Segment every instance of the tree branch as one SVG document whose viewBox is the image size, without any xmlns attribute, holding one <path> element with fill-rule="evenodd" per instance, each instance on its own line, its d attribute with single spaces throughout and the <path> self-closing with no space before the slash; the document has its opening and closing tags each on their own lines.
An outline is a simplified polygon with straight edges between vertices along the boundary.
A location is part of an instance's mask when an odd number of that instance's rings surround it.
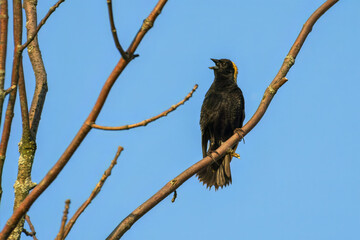
<svg viewBox="0 0 360 240">
<path fill-rule="evenodd" d="M 0 146 L 0 198 L 2 191 L 1 184 L 2 173 L 5 160 L 6 153 L 9 139 L 14 111 L 14 106 L 16 98 L 16 88 L 19 78 L 19 71 L 22 52 L 32 41 L 36 36 L 41 27 L 45 24 L 46 21 L 59 5 L 66 0 L 61 0 L 52 7 L 50 9 L 46 16 L 42 19 L 39 25 L 36 30 L 36 33 L 31 37 L 28 40 L 25 44 L 21 45 L 22 31 L 22 21 L 21 0 L 14 0 L 13 6 L 14 18 L 14 52 L 11 81 L 11 86 L 15 86 L 15 88 L 11 91 L 6 112 Z M 0 30 L 3 30 L 1 26 Z"/>
<path fill-rule="evenodd" d="M 37 27 L 34 33 L 29 37 L 28 38 L 26 42 L 18 49 L 21 51 L 22 51 L 34 40 L 42 26 L 43 26 L 54 11 L 58 8 L 61 3 L 65 1 L 66 0 L 59 0 L 55 5 L 50 8 L 48 12 L 45 16 L 40 22 Z"/>
<path fill-rule="evenodd" d="M 181 105 L 183 104 L 192 97 L 193 94 L 198 87 L 198 85 L 196 84 L 188 95 L 181 101 L 174 105 L 173 105 L 167 110 L 155 116 L 148 119 L 142 121 L 138 123 L 132 124 L 116 127 L 101 126 L 96 124 L 92 124 L 91 127 L 94 128 L 104 130 L 127 130 L 138 127 L 142 126 L 146 126 L 147 124 L 152 122 L 162 117 L 164 117 L 168 115 L 171 112 L 175 110 Z"/>
<path fill-rule="evenodd" d="M 230 138 L 217 149 L 208 156 L 204 158 L 187 169 L 175 178 L 169 182 L 155 194 L 126 217 L 113 231 L 108 237 L 107 240 L 115 240 L 120 239 L 126 231 L 130 229 L 133 224 L 166 197 L 173 192 L 187 180 L 200 170 L 210 164 L 215 160 L 219 159 L 226 154 L 227 150 L 232 147 L 237 143 L 248 133 L 253 129 L 265 114 L 266 110 L 277 91 L 287 80 L 286 75 L 294 63 L 295 59 L 301 48 L 306 38 L 316 21 L 331 7 L 339 0 L 328 0 L 316 10 L 305 23 L 299 35 L 285 59 L 278 73 L 265 91 L 264 95 L 256 112 L 248 122 Z"/>
<path fill-rule="evenodd" d="M 35 37 L 33 41 L 28 45 L 27 49 L 28 53 L 32 66 L 35 76 L 35 89 L 29 113 L 30 129 L 33 137 L 36 139 L 37 130 L 38 128 L 42 111 L 45 101 L 46 94 L 48 89 L 47 84 L 47 76 L 41 53 L 39 46 L 37 37 Z M 23 7 L 25 11 L 26 15 L 26 19 L 27 37 L 29 40 L 32 36 L 36 36 L 37 22 L 37 8 L 36 10 L 37 1 L 29 0 L 24 0 Z"/>
<path fill-rule="evenodd" d="M 56 240 L 61 240 L 65 239 L 64 234 L 65 227 L 67 220 L 68 216 L 69 208 L 71 202 L 70 199 L 67 199 L 65 202 L 65 207 L 63 213 L 63 215 L 60 228 L 59 232 L 56 238 Z"/>
<path fill-rule="evenodd" d="M 102 187 L 107 179 L 111 174 L 111 172 L 113 168 L 117 163 L 117 159 L 119 158 L 120 154 L 124 149 L 123 147 L 119 146 L 116 154 L 109 167 L 104 173 L 94 189 L 93 190 L 89 197 L 79 208 L 67 224 L 64 231 L 64 239 L 65 239 L 71 230 L 73 226 L 79 217 L 82 213 L 97 195 L 101 190 Z"/>
<path fill-rule="evenodd" d="M 106 81 L 90 114 L 72 141 L 54 166 L 49 171 L 41 181 L 30 193 L 24 200 L 18 208 L 14 211 L 12 216 L 8 220 L 0 234 L 0 240 L 5 240 L 9 235 L 23 215 L 28 211 L 31 206 L 35 201 L 47 188 L 55 179 L 64 167 L 87 135 L 91 129 L 91 124 L 95 122 L 113 85 L 128 63 L 128 62 L 121 58 Z M 131 55 L 135 52 L 141 41 L 146 34 L 153 25 L 156 19 L 168 0 L 159 0 L 155 7 L 149 15 L 144 21 L 141 28 L 140 28 L 127 52 Z M 1 151 L 1 144 L 0 149 Z M 1 161 L 1 154 L 0 159 Z"/>
<path fill-rule="evenodd" d="M 27 215 L 26 214 L 25 219 L 27 222 L 29 226 L 31 231 L 29 236 L 32 236 L 33 238 L 33 240 L 38 240 L 36 236 L 36 232 L 34 227 L 31 221 L 29 216 Z M 27 235 L 29 234 L 24 233 Z"/>
<path fill-rule="evenodd" d="M 116 29 L 113 16 L 112 4 L 112 0 L 107 0 L 108 9 L 110 25 L 113 38 L 116 46 L 120 53 L 122 57 L 123 58 L 127 61 L 131 60 L 131 59 L 127 52 L 124 51 L 120 43 L 118 38 Z"/>
<path fill-rule="evenodd" d="M 2 193 L 2 174 L 8 142 L 10 134 L 13 115 L 14 106 L 16 98 L 16 89 L 18 82 L 18 74 L 20 62 L 20 56 L 17 54 L 18 46 L 21 42 L 21 29 L 22 25 L 21 4 L 19 5 L 17 1 L 13 1 L 13 10 L 14 32 L 13 34 L 14 38 L 14 54 L 12 70 L 11 79 L 11 86 L 16 86 L 11 92 L 9 98 L 7 107 L 5 115 L 5 120 L 4 122 L 0 145 L 0 193 Z M 1 38 L 7 37 L 7 33 L 3 33 L 2 30 L 7 31 L 7 26 L 4 25 L 7 24 L 7 13 L 7 1 L 1 3 L 1 13 L 4 14 L 4 19 L 1 19 L 1 24 L 0 28 L 1 32 L 0 34 Z M 5 74 L 6 49 L 7 43 L 7 39 L 2 39 L 4 40 L 1 52 L 2 55 L 0 56 L 1 60 L 1 64 L 5 64 L 1 74 Z M 20 5 L 20 11 L 18 8 Z"/>
<path fill-rule="evenodd" d="M 10 93 L 15 89 L 16 89 L 16 85 L 12 85 L 12 86 L 5 90 L 4 89 L 5 96 Z"/>
<path fill-rule="evenodd" d="M 28 136 L 26 137 L 30 137 L 30 125 L 29 120 L 28 107 L 26 90 L 25 85 L 24 74 L 22 64 L 22 60 L 20 61 L 19 74 L 19 79 L 18 83 L 19 89 L 19 95 L 21 112 L 22 120 L 23 136 L 26 135 Z"/>
<path fill-rule="evenodd" d="M 6 60 L 7 43 L 8 25 L 8 1 L 6 0 L 0 0 L 0 92 L 4 91 L 5 74 Z M 1 124 L 2 112 L 5 94 L 0 94 L 0 126 Z M 0 200 L 1 198 L 1 186 L 0 184 Z"/>
<path fill-rule="evenodd" d="M 32 182 L 31 178 L 31 174 L 34 157 L 36 148 L 36 144 L 31 134 L 30 129 L 28 110 L 27 100 L 24 77 L 23 69 L 22 64 L 22 60 L 20 60 L 19 77 L 19 93 L 20 103 L 22 122 L 22 135 L 21 139 L 19 143 L 19 152 L 20 154 L 18 162 L 18 171 L 17 178 L 14 185 L 15 198 L 14 201 L 14 209 L 16 209 L 25 198 L 28 194 L 30 190 L 36 186 L 36 183 Z M 19 239 L 21 232 L 23 232 L 23 227 L 24 221 L 22 220 L 15 229 L 9 239 Z"/>
<path fill-rule="evenodd" d="M 24 77 L 22 75 L 20 76 L 21 66 L 21 56 L 19 53 L 18 48 L 21 43 L 22 35 L 22 21 L 21 0 L 13 0 L 13 25 L 14 53 L 11 81 L 11 85 L 17 85 L 20 77 Z M 15 102 L 16 98 L 16 87 L 10 94 L 7 108 L 5 118 L 0 146 L 1 169 L 5 160 L 5 156 L 8 144 L 10 134 Z M 25 220 L 22 216 L 17 223 L 14 230 L 8 239 L 15 240 L 19 239 L 22 232 L 23 226 Z M 16 204 L 16 200 L 15 198 L 14 207 Z M 0 171 L 2 174 L 2 168 Z M 15 192 L 16 195 L 16 189 Z"/>
</svg>

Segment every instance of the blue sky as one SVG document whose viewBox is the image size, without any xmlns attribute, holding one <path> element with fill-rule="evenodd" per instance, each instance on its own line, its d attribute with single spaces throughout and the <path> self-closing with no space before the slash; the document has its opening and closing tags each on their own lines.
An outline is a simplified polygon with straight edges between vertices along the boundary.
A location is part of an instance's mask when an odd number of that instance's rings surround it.
<svg viewBox="0 0 360 240">
<path fill-rule="evenodd" d="M 190 101 L 168 116 L 146 126 L 128 131 L 112 132 L 92 130 L 60 175 L 31 208 L 29 214 L 35 226 L 39 240 L 55 238 L 58 231 L 65 200 L 71 198 L 70 216 L 88 196 L 113 158 L 119 144 L 125 148 L 103 190 L 78 220 L 68 239 L 104 239 L 122 219 L 174 177 L 201 158 L 199 118 L 203 98 L 213 79 L 210 58 L 230 58 L 239 68 L 238 83 L 245 95 L 246 122 L 256 110 L 264 91 L 275 75 L 305 21 L 324 0 L 189 1 L 169 1 L 153 27 L 144 38 L 137 51 L 141 55 L 130 64 L 116 82 L 97 121 L 99 125 L 118 126 L 141 121 L 159 113 L 181 100 L 197 82 L 199 87 Z M 232 159 L 233 185 L 217 192 L 209 191 L 193 177 L 178 189 L 178 198 L 174 204 L 169 196 L 141 219 L 124 235 L 123 239 L 238 239 L 251 240 L 270 239 L 315 240 L 360 239 L 360 155 L 359 151 L 360 119 L 358 92 L 360 86 L 359 55 L 360 29 L 360 1 L 340 1 L 319 20 L 300 51 L 295 64 L 287 76 L 289 80 L 278 92 L 260 123 L 246 137 L 246 144 L 240 144 L 238 149 L 241 159 Z M 106 1 L 73 1 L 64 2 L 40 32 L 39 40 L 48 76 L 49 90 L 37 137 L 38 147 L 33 169 L 33 181 L 39 182 L 60 156 L 88 115 L 104 82 L 119 59 L 109 28 Z M 140 1 L 113 1 L 115 20 L 121 44 L 126 48 L 155 4 L 154 0 Z M 11 214 L 13 201 L 13 184 L 16 178 L 18 151 L 17 145 L 21 135 L 20 109 L 17 103 L 3 178 L 4 193 L 0 208 L 1 227 Z M 25 53 L 24 66 L 29 98 L 34 88 L 31 66 Z M 39 1 L 39 18 L 44 16 L 54 1 Z M 11 66 L 12 41 L 10 38 L 7 71 L 8 86 Z"/>
</svg>

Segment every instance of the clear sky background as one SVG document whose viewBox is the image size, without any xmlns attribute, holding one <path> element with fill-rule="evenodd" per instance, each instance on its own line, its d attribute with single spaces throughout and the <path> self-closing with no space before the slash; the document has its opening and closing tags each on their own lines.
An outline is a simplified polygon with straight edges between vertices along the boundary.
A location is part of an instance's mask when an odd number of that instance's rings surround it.
<svg viewBox="0 0 360 240">
<path fill-rule="evenodd" d="M 239 69 L 238 83 L 244 93 L 246 104 L 246 122 L 256 110 L 264 91 L 275 75 L 305 21 L 325 0 L 262 0 L 248 1 L 228 0 L 168 1 L 163 11 L 136 51 L 140 56 L 130 64 L 116 82 L 97 121 L 99 125 L 117 126 L 138 122 L 158 114 L 184 98 L 196 82 L 200 86 L 190 101 L 168 116 L 146 126 L 128 131 L 114 132 L 92 130 L 60 175 L 32 207 L 29 212 L 39 239 L 54 239 L 58 231 L 65 200 L 71 198 L 70 217 L 88 196 L 111 161 L 119 145 L 125 147 L 112 174 L 98 196 L 78 220 L 67 239 L 104 239 L 122 219 L 174 177 L 202 158 L 199 120 L 202 101 L 213 80 L 210 58 L 228 58 L 235 62 Z M 342 0 L 329 10 L 317 23 L 307 39 L 287 77 L 289 81 L 279 90 L 262 120 L 246 137 L 246 144 L 240 144 L 238 149 L 241 159 L 232 159 L 233 185 L 217 192 L 207 190 L 194 176 L 181 186 L 175 203 L 168 197 L 136 223 L 122 238 L 128 240 L 149 239 L 164 240 L 203 239 L 282 240 L 317 240 L 360 239 L 360 126 L 359 94 L 360 84 L 359 56 L 360 28 L 360 2 L 355 0 Z M 38 147 L 32 175 L 33 181 L 39 182 L 58 159 L 90 112 L 104 82 L 119 59 L 110 31 L 106 1 L 90 1 L 70 0 L 63 3 L 40 32 L 39 40 L 48 76 L 49 89 L 37 137 Z M 155 0 L 129 1 L 113 1 L 115 20 L 121 44 L 126 48 L 155 4 Z M 17 172 L 18 146 L 22 130 L 18 101 L 3 176 L 4 193 L 0 208 L 0 223 L 2 228 L 12 212 L 13 198 L 13 186 Z M 34 77 L 26 53 L 24 59 L 28 96 L 32 96 Z M 39 18 L 43 17 L 55 1 L 39 1 Z M 9 85 L 13 43 L 10 38 L 6 79 Z M 11 24 L 9 36 L 13 36 Z"/>
</svg>

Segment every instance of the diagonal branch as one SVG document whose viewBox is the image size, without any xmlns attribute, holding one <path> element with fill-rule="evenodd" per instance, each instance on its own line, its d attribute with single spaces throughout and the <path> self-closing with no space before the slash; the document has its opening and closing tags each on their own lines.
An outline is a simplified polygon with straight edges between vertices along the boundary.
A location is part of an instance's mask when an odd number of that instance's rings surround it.
<svg viewBox="0 0 360 240">
<path fill-rule="evenodd" d="M 277 91 L 287 80 L 286 75 L 294 63 L 297 56 L 306 38 L 311 31 L 312 27 L 321 16 L 339 0 L 328 0 L 316 10 L 305 23 L 301 31 L 285 59 L 278 73 L 266 90 L 258 108 L 250 120 L 230 138 L 217 149 L 208 156 L 204 158 L 187 169 L 175 178 L 169 182 L 155 194 L 146 201 L 125 218 L 122 221 L 113 231 L 108 237 L 107 240 L 116 240 L 121 238 L 127 230 L 129 230 L 134 223 L 155 206 L 166 197 L 173 192 L 187 180 L 200 170 L 225 155 L 228 149 L 232 147 L 236 144 L 257 125 L 265 113 L 267 108 Z"/>
<path fill-rule="evenodd" d="M 10 93 L 14 90 L 15 90 L 17 86 L 16 85 L 12 85 L 12 86 L 5 90 L 4 89 L 5 96 Z"/>
<path fill-rule="evenodd" d="M 142 121 L 138 123 L 132 124 L 116 127 L 101 126 L 96 124 L 92 124 L 91 127 L 94 128 L 104 130 L 127 130 L 138 127 L 142 126 L 146 126 L 147 124 L 152 122 L 162 117 L 164 117 L 168 115 L 171 112 L 175 110 L 181 105 L 183 104 L 190 99 L 195 91 L 198 87 L 198 85 L 196 84 L 188 95 L 182 100 L 176 104 L 171 106 L 169 109 L 155 116 L 148 119 Z"/>
<path fill-rule="evenodd" d="M 40 22 L 37 27 L 33 35 L 29 37 L 28 38 L 26 42 L 22 45 L 21 46 L 19 50 L 22 51 L 34 40 L 41 28 L 46 22 L 53 12 L 58 8 L 61 3 L 65 1 L 66 0 L 59 0 L 55 5 L 50 8 L 48 12 L 45 16 Z"/>
<path fill-rule="evenodd" d="M 65 226 L 67 221 L 68 215 L 70 204 L 71 203 L 70 199 L 67 199 L 65 202 L 65 207 L 64 209 L 62 218 L 59 232 L 55 240 L 61 240 L 65 239 L 64 234 Z"/>
<path fill-rule="evenodd" d="M 116 46 L 120 53 L 123 58 L 127 61 L 129 60 L 129 56 L 127 52 L 124 51 L 120 43 L 118 38 L 116 29 L 114 21 L 112 6 L 112 0 L 107 0 L 108 10 L 109 14 L 109 18 L 111 29 L 112 35 Z"/>
<path fill-rule="evenodd" d="M 102 187 L 107 179 L 111 174 L 111 172 L 113 168 L 117 163 L 117 159 L 119 158 L 120 154 L 124 149 L 123 147 L 119 146 L 114 158 L 111 162 L 109 168 L 105 171 L 100 180 L 95 187 L 89 197 L 79 208 L 75 213 L 73 216 L 66 225 L 64 231 L 63 238 L 65 239 L 75 223 L 79 217 L 82 213 L 97 195 L 101 190 Z"/>
<path fill-rule="evenodd" d="M 18 208 L 14 211 L 12 216 L 8 220 L 0 234 L 0 240 L 5 240 L 9 235 L 23 215 L 25 214 L 36 200 L 47 188 L 55 179 L 67 163 L 87 135 L 91 129 L 91 124 L 95 122 L 102 108 L 113 85 L 128 63 L 125 59 L 121 58 L 104 84 L 104 85 L 92 110 L 87 118 L 72 141 L 54 166 L 49 171 L 41 181 L 30 193 L 24 200 Z M 144 21 L 141 27 L 127 51 L 131 56 L 134 53 L 143 38 L 153 25 L 156 19 L 167 2 L 167 0 L 159 0 L 155 7 L 149 15 Z"/>
<path fill-rule="evenodd" d="M 36 236 L 36 232 L 34 226 L 31 221 L 29 216 L 27 215 L 26 214 L 25 219 L 27 222 L 30 228 L 31 232 L 30 234 L 33 238 L 33 240 L 38 240 Z"/>
</svg>

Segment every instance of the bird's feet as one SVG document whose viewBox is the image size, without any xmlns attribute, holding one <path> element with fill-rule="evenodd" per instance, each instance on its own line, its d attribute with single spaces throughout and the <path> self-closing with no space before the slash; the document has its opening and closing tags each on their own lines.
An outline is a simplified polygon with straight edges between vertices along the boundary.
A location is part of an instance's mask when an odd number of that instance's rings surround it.
<svg viewBox="0 0 360 240">
<path fill-rule="evenodd" d="M 213 152 L 217 154 L 217 155 L 221 155 L 215 150 L 210 150 L 207 152 L 207 156 L 209 156 L 213 161 L 215 163 L 219 166 L 220 166 L 218 162 L 216 161 L 212 155 Z"/>
<path fill-rule="evenodd" d="M 237 153 L 231 148 L 229 149 L 228 149 L 227 153 L 231 155 L 232 157 L 236 157 L 236 158 L 240 159 L 240 155 Z"/>
<path fill-rule="evenodd" d="M 242 139 L 245 145 L 245 139 L 244 138 L 245 132 L 240 128 L 236 128 L 234 131 L 234 133 L 239 134 L 237 135 L 241 138 L 240 142 Z"/>
</svg>

